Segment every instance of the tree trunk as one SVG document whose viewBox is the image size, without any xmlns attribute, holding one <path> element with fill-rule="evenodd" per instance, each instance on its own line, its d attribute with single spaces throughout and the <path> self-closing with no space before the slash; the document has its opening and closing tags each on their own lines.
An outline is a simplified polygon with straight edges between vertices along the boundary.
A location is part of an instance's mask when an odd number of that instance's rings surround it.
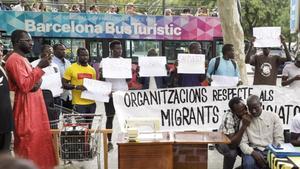
<svg viewBox="0 0 300 169">
<path fill-rule="evenodd" d="M 237 4 L 237 0 L 218 0 L 218 6 L 219 14 L 221 21 L 223 36 L 224 44 L 229 43 L 234 45 L 235 53 L 235 59 L 237 62 L 240 72 L 241 79 L 243 82 L 243 84 L 248 84 L 246 68 L 245 62 L 244 41 L 244 34 L 240 21 L 240 16 L 238 10 Z"/>
</svg>

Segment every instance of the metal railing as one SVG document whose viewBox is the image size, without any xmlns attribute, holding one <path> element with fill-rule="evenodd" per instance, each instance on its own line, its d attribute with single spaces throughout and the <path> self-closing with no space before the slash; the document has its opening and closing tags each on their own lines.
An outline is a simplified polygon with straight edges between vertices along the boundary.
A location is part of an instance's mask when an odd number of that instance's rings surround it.
<svg viewBox="0 0 300 169">
<path fill-rule="evenodd" d="M 45 1 L 42 3 L 46 6 L 47 12 L 70 12 L 69 10 L 73 5 L 82 6 L 82 10 L 87 11 L 89 11 L 90 6 L 94 6 L 98 8 L 100 14 L 101 13 L 105 13 L 109 9 L 110 5 L 114 5 L 118 7 L 119 9 L 119 14 L 123 14 L 125 13 L 125 9 L 127 4 L 123 3 L 106 3 L 88 2 L 85 0 L 81 0 L 81 2 L 75 3 L 77 2 L 72 2 L 65 0 L 60 1 L 56 0 L 51 0 L 53 1 Z M 163 15 L 164 8 L 165 9 L 172 9 L 173 13 L 176 15 L 180 15 L 180 13 L 184 10 L 182 9 L 188 8 L 190 9 L 192 14 L 195 14 L 199 6 L 186 6 L 182 5 L 182 6 L 167 5 L 163 4 L 158 1 L 154 1 L 146 0 L 144 4 L 134 4 L 136 7 L 137 12 L 142 13 L 140 14 L 155 15 Z M 3 4 L 9 7 L 13 5 L 17 5 L 18 2 L 15 0 L 3 0 Z M 30 0 L 26 2 L 27 9 L 31 8 L 32 4 L 35 3 L 40 3 L 34 0 Z"/>
</svg>

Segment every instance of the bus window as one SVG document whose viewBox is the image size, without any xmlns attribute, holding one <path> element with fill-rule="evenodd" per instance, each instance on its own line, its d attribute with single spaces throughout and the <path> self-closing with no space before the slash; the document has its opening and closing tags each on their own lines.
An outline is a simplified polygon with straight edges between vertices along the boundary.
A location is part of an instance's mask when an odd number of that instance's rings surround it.
<svg viewBox="0 0 300 169">
<path fill-rule="evenodd" d="M 100 61 L 102 57 L 102 42 L 90 42 L 89 45 L 89 50 L 90 48 L 89 54 L 90 52 L 90 58 L 92 62 L 100 62 Z"/>
<path fill-rule="evenodd" d="M 78 48 L 81 47 L 85 47 L 85 40 L 83 39 L 50 39 L 51 41 L 51 45 L 58 44 L 56 43 L 61 43 L 65 45 L 66 47 L 66 57 L 69 61 L 73 63 L 76 62 L 76 53 Z"/>
<path fill-rule="evenodd" d="M 77 55 L 77 49 L 80 47 L 85 47 L 85 40 L 83 39 L 72 39 L 71 41 L 71 45 L 67 48 L 70 49 L 70 53 L 69 54 L 71 63 L 72 62 L 76 62 L 77 58 L 76 59 Z"/>
<path fill-rule="evenodd" d="M 167 56 L 167 60 L 173 62 L 177 59 L 178 53 L 187 53 L 188 51 L 188 46 L 190 42 L 184 41 L 166 41 L 165 44 L 165 55 Z"/>
<path fill-rule="evenodd" d="M 166 41 L 165 44 L 165 53 L 169 61 L 172 63 L 176 60 L 179 53 L 187 53 L 189 52 L 188 48 L 190 44 L 191 43 L 195 41 Z M 206 59 L 207 59 L 211 57 L 212 53 L 212 42 L 208 41 L 202 41 L 198 43 L 200 43 L 202 47 L 202 51 L 204 55 L 205 53 Z"/>
<path fill-rule="evenodd" d="M 156 49 L 159 55 L 161 55 L 161 42 L 159 41 L 149 41 L 131 40 L 127 40 L 126 43 L 126 57 L 130 57 L 133 58 L 134 62 L 138 57 L 142 57 L 147 56 L 148 50 L 152 48 Z"/>
<path fill-rule="evenodd" d="M 216 41 L 216 58 L 218 56 L 222 56 L 222 53 L 223 41 Z"/>
</svg>

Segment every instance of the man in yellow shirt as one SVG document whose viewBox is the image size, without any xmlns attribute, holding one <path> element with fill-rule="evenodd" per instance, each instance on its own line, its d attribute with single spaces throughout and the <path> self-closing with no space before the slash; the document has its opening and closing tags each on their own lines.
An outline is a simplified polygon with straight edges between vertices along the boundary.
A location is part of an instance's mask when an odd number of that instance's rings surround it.
<svg viewBox="0 0 300 169">
<path fill-rule="evenodd" d="M 96 72 L 93 67 L 92 67 L 88 64 L 89 58 L 89 54 L 87 49 L 85 48 L 78 48 L 77 53 L 77 62 L 73 64 L 69 67 L 66 70 L 64 74 L 63 81 L 63 88 L 68 90 L 72 90 L 72 102 L 74 110 L 81 114 L 94 114 L 96 110 L 96 105 L 94 100 L 90 100 L 81 98 L 81 92 L 87 89 L 83 86 L 83 79 L 85 78 L 92 79 L 96 79 Z M 88 117 L 85 117 L 86 121 L 86 123 L 89 123 L 89 129 L 91 126 L 92 122 L 92 118 Z"/>
</svg>

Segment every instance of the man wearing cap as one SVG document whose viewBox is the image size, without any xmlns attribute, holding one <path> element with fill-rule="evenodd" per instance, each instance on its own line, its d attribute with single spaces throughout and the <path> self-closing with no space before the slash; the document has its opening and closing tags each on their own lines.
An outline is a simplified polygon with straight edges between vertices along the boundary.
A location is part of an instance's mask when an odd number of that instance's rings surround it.
<svg viewBox="0 0 300 169">
<path fill-rule="evenodd" d="M 300 89 L 300 55 L 299 53 L 295 59 L 294 63 L 287 64 L 284 68 L 282 74 L 282 86 L 287 86 L 288 84 L 290 88 L 295 89 Z"/>
</svg>

